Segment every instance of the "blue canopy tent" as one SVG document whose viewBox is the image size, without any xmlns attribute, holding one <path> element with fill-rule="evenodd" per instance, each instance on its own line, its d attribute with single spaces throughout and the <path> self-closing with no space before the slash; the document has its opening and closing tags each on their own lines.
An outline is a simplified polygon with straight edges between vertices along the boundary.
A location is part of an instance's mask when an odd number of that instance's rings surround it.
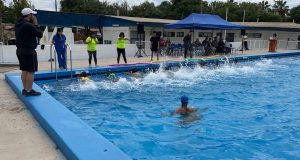
<svg viewBox="0 0 300 160">
<path fill-rule="evenodd" d="M 185 18 L 177 22 L 172 24 L 168 24 L 164 26 L 165 28 L 172 29 L 189 29 L 193 31 L 193 42 L 195 37 L 194 32 L 195 29 L 200 29 L 204 30 L 211 29 L 213 30 L 218 29 L 224 30 L 231 29 L 231 30 L 244 29 L 244 27 L 240 25 L 236 24 L 234 24 L 223 19 L 219 16 L 218 15 L 204 14 L 200 14 L 192 13 L 192 14 Z M 225 33 L 225 40 L 226 38 L 226 31 Z"/>
<path fill-rule="evenodd" d="M 192 14 L 185 18 L 175 23 L 165 25 L 165 28 L 174 29 L 243 29 L 244 27 L 240 25 L 236 24 L 234 24 L 223 19 L 219 16 L 218 15 L 204 14 L 200 14 L 192 13 Z"/>
</svg>

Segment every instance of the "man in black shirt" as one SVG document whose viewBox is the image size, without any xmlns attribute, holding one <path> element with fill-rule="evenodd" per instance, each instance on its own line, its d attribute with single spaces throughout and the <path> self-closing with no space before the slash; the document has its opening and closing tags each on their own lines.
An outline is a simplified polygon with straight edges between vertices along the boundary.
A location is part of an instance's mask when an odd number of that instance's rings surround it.
<svg viewBox="0 0 300 160">
<path fill-rule="evenodd" d="M 191 41 L 192 31 L 190 31 L 184 38 L 183 40 L 184 44 L 184 59 L 186 59 L 187 55 L 188 51 L 190 55 L 190 58 L 192 58 L 192 51 L 191 53 L 192 48 Z"/>
<path fill-rule="evenodd" d="M 151 57 L 151 61 L 153 61 L 153 54 L 156 53 L 157 55 L 157 62 L 159 59 L 159 52 L 158 54 L 159 47 L 159 43 L 160 37 L 157 37 L 155 32 L 153 32 L 151 39 L 150 37 L 151 47 L 151 52 L 152 50 Z"/>
<path fill-rule="evenodd" d="M 43 33 L 37 29 L 37 20 L 35 16 L 33 15 L 37 13 L 29 8 L 24 8 L 21 12 L 23 17 L 15 24 L 15 28 L 16 42 L 17 49 L 16 53 L 19 61 L 20 70 L 22 70 L 21 78 L 23 86 L 22 94 L 25 96 L 38 96 L 42 94 L 32 89 L 32 87 L 34 79 L 34 72 L 36 72 L 38 67 L 37 54 L 35 50 L 37 46 L 38 42 L 38 38 L 41 38 L 43 35 Z"/>
</svg>

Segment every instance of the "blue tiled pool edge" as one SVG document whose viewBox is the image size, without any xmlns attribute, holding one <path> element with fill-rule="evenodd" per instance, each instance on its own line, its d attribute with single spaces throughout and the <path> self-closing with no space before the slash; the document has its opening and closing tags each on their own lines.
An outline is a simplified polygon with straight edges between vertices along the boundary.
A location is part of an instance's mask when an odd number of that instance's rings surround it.
<svg viewBox="0 0 300 160">
<path fill-rule="evenodd" d="M 25 104 L 39 123 L 45 130 L 65 156 L 68 159 L 77 159 L 90 160 L 99 159 L 116 160 L 123 159 L 121 160 L 131 159 L 128 156 L 89 126 L 64 106 L 36 84 L 34 84 L 34 89 L 42 92 L 42 95 L 38 97 L 25 97 L 21 95 L 22 85 L 19 74 L 6 74 L 5 79 L 18 96 Z M 234 61 L 242 61 L 266 58 L 292 56 L 300 55 L 300 52 L 296 51 L 297 52 L 277 53 L 253 55 L 247 55 L 227 57 L 221 57 L 213 59 L 192 59 L 187 61 L 175 62 L 169 62 L 162 64 L 168 66 L 201 64 L 214 63 L 221 63 L 225 60 Z M 138 69 L 153 68 L 158 68 L 160 64 L 156 63 L 152 64 L 140 64 L 129 66 L 110 66 L 87 69 L 78 69 L 73 71 L 72 75 L 79 71 L 85 70 L 89 70 L 90 73 L 112 72 L 123 71 L 129 70 L 134 68 Z M 39 72 L 35 74 L 37 80 L 48 79 L 55 79 L 55 73 L 43 72 Z M 59 72 L 57 77 L 70 77 L 71 72 Z"/>
<path fill-rule="evenodd" d="M 68 160 L 75 160 L 79 159 L 84 160 L 100 160 L 98 159 L 109 160 L 130 159 L 128 156 L 101 135 L 99 134 L 84 122 L 78 117 L 36 84 L 34 84 L 33 88 L 43 93 L 38 97 L 26 97 L 22 96 L 21 92 L 22 88 L 22 84 L 20 79 L 20 75 L 16 74 L 6 74 L 5 78 L 9 84 L 18 96 L 25 104 L 32 114 L 47 133 L 56 144 L 56 145 L 62 152 Z"/>
</svg>

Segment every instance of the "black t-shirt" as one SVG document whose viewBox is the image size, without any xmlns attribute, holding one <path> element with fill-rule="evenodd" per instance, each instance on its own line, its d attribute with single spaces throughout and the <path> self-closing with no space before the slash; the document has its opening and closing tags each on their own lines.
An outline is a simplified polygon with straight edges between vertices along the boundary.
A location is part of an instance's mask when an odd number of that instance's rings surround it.
<svg viewBox="0 0 300 160">
<path fill-rule="evenodd" d="M 185 46 L 190 46 L 191 44 L 191 36 L 190 35 L 186 35 L 183 40 Z"/>
<path fill-rule="evenodd" d="M 151 49 L 157 49 L 159 44 L 159 41 L 160 37 L 153 37 L 153 35 L 150 39 L 150 43 L 151 41 L 152 43 Z"/>
</svg>

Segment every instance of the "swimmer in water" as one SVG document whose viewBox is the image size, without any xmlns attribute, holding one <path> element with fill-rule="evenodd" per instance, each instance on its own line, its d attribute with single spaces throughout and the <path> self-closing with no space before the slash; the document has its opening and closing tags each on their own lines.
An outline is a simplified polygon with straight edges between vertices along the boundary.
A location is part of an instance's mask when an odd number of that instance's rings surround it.
<svg viewBox="0 0 300 160">
<path fill-rule="evenodd" d="M 184 115 L 190 113 L 196 112 L 196 110 L 197 109 L 188 107 L 188 100 L 189 100 L 187 96 L 182 96 L 181 99 L 181 107 L 180 107 L 174 111 L 171 115 L 174 115 L 179 114 Z"/>
<path fill-rule="evenodd" d="M 188 107 L 188 97 L 186 96 L 182 96 L 181 99 L 181 107 L 177 108 L 174 112 L 169 115 L 162 113 L 160 114 L 163 116 L 172 116 L 178 114 L 182 115 L 186 115 L 190 113 L 196 112 L 196 110 L 197 109 Z"/>
<path fill-rule="evenodd" d="M 107 73 L 107 79 L 108 79 L 113 82 L 116 82 L 120 79 L 117 78 L 115 73 Z"/>
<path fill-rule="evenodd" d="M 80 80 L 83 81 L 90 81 L 90 79 L 87 74 L 88 73 L 84 71 L 82 72 L 81 72 L 80 76 Z"/>
<path fill-rule="evenodd" d="M 141 73 L 136 69 L 133 69 L 133 70 L 129 72 L 125 72 L 125 74 L 127 74 L 133 77 L 138 78 L 142 77 Z"/>
</svg>

